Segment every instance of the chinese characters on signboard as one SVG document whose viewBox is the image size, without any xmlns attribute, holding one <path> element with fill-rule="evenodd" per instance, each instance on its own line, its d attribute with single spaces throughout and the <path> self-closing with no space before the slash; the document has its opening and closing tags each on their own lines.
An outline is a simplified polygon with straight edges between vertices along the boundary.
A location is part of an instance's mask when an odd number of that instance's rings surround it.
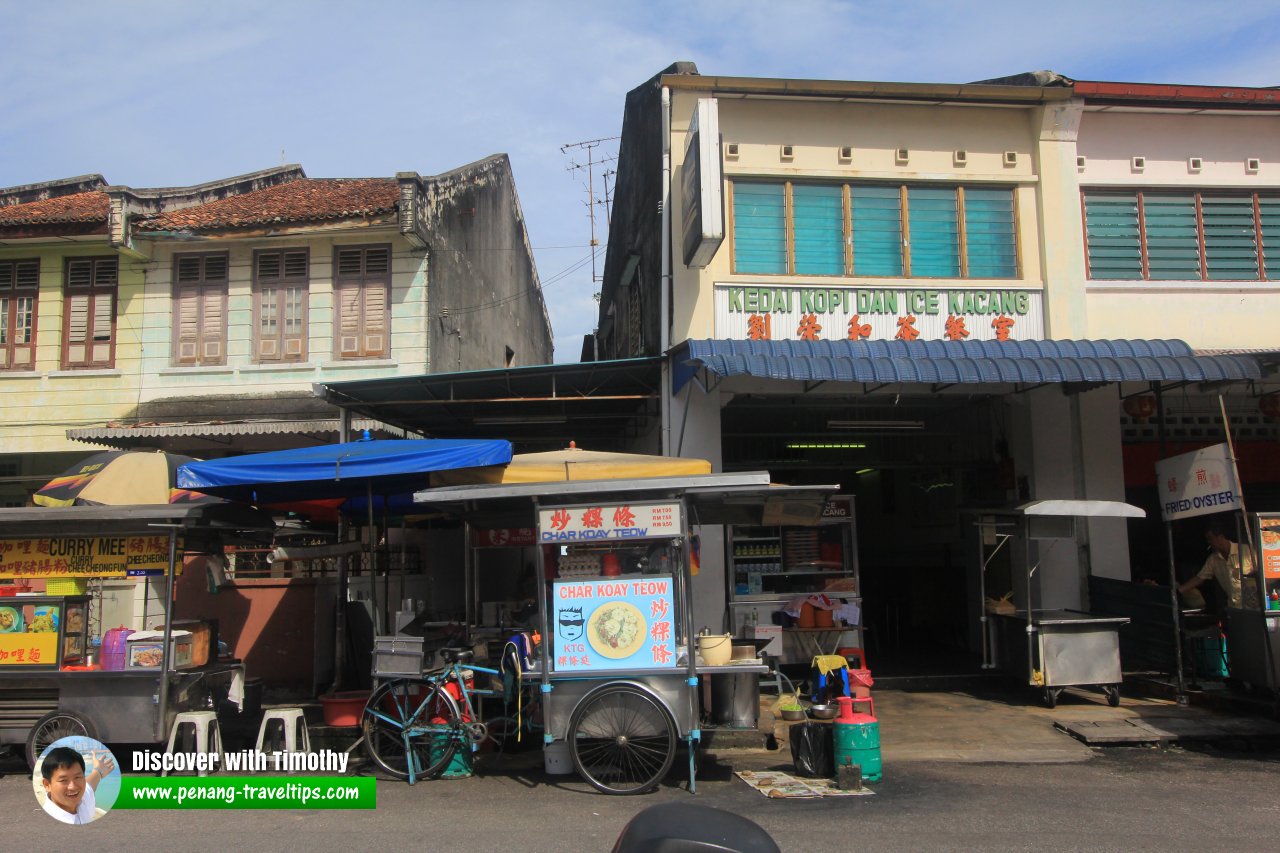
<svg viewBox="0 0 1280 853">
<path fill-rule="evenodd" d="M 935 288 L 931 289 L 729 285 L 717 284 L 714 289 L 715 336 L 722 339 L 771 340 L 1031 340 L 1044 338 L 1041 292 L 1031 289 Z"/>
<path fill-rule="evenodd" d="M 658 503 L 548 507 L 539 509 L 538 542 L 545 544 L 569 544 L 586 542 L 675 537 L 682 534 L 681 506 L 679 502 L 662 502 Z"/>
<path fill-rule="evenodd" d="M 1155 467 L 1163 520 L 1167 521 L 1241 509 L 1241 500 L 1227 446 L 1223 443 L 1158 461 Z"/>
<path fill-rule="evenodd" d="M 552 597 L 553 637 L 553 664 L 556 671 L 588 671 L 631 669 L 673 668 L 677 666 L 673 586 L 671 576 L 655 575 L 637 579 L 610 579 L 554 582 Z"/>
<path fill-rule="evenodd" d="M 63 537 L 48 539 L 0 539 L 0 578 L 95 577 L 121 577 L 152 571 L 164 571 L 168 565 L 168 536 L 81 537 Z"/>
</svg>

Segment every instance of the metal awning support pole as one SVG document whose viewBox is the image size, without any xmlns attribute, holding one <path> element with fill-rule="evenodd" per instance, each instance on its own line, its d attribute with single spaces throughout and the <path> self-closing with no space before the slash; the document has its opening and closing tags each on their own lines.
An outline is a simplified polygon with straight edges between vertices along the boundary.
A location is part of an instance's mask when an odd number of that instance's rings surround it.
<svg viewBox="0 0 1280 853">
<path fill-rule="evenodd" d="M 374 515 L 372 497 L 372 481 L 367 479 L 366 486 L 367 508 L 368 565 L 371 615 L 373 623 L 373 631 L 376 636 L 379 632 L 379 611 L 377 590 L 376 565 Z"/>
<path fill-rule="evenodd" d="M 346 606 L 348 595 L 349 576 L 348 569 L 349 554 L 342 554 L 337 559 L 338 572 L 337 577 L 334 641 L 334 675 L 330 692 L 335 692 L 341 689 L 345 684 L 347 621 Z M 345 523 L 340 512 L 337 527 L 337 541 L 341 545 L 344 541 Z"/>
<path fill-rule="evenodd" d="M 476 570 L 474 558 L 474 550 L 472 546 L 472 528 L 469 521 L 464 521 L 463 526 L 464 586 L 464 613 L 463 626 L 466 638 L 470 642 L 472 625 L 477 621 L 475 617 L 477 608 L 478 590 L 476 580 Z"/>
<path fill-rule="evenodd" d="M 696 745 L 700 740 L 698 690 L 698 679 L 696 661 L 696 645 L 693 631 L 692 570 L 692 550 L 687 497 L 681 496 L 681 515 L 684 527 L 682 541 L 683 561 L 678 574 L 680 582 L 680 597 L 683 619 L 687 666 L 686 693 L 689 708 L 691 729 L 688 734 L 689 772 L 689 793 L 696 793 Z"/>
<path fill-rule="evenodd" d="M 1185 691 L 1182 645 L 1181 609 L 1178 595 L 1178 582 L 1174 554 L 1174 550 L 1171 521 L 1166 521 L 1166 541 L 1168 555 L 1175 647 L 1176 687 L 1176 700 L 1179 705 L 1188 705 L 1188 698 Z"/>
<path fill-rule="evenodd" d="M 541 632 L 540 653 L 540 689 L 544 718 L 544 743 L 552 743 L 554 739 L 554 728 L 556 723 L 551 714 L 549 701 L 552 688 L 550 677 L 552 658 L 551 650 L 554 639 L 548 619 L 548 609 L 547 588 L 543 548 L 540 540 L 539 505 L 537 498 L 533 498 L 535 533 L 535 568 L 537 583 L 538 617 Z"/>
<path fill-rule="evenodd" d="M 1031 559 L 1031 539 L 1029 535 L 1029 524 L 1024 515 L 1022 526 L 1024 540 L 1026 563 L 1026 606 L 1027 616 L 1026 635 L 1028 662 L 1028 677 L 1031 684 L 1035 685 L 1035 649 L 1034 636 L 1035 630 L 1033 620 L 1032 575 L 1034 571 Z"/>
<path fill-rule="evenodd" d="M 156 738 L 158 743 L 166 740 L 167 716 L 169 693 L 170 669 L 172 663 L 171 652 L 172 627 L 174 603 L 173 598 L 173 591 L 177 553 L 177 527 L 171 527 L 169 533 L 168 562 L 165 578 L 166 582 L 165 589 L 166 600 L 161 673 L 158 695 L 157 721 Z"/>
</svg>

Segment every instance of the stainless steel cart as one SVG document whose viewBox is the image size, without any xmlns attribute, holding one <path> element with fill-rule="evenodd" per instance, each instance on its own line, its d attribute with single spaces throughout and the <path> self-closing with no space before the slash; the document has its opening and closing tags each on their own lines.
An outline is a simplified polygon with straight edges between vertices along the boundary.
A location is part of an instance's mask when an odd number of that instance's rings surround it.
<svg viewBox="0 0 1280 853">
<path fill-rule="evenodd" d="M 993 614 L 986 611 L 985 569 L 996 551 L 1017 538 L 1025 544 L 1025 602 L 1034 603 L 1032 582 L 1039 565 L 1032 558 L 1032 543 L 1039 540 L 1075 539 L 1075 517 L 1145 517 L 1145 511 L 1128 504 L 1110 501 L 1047 500 L 1028 503 L 1013 509 L 986 510 L 978 513 L 980 561 L 980 618 L 984 631 L 984 669 L 999 665 L 1011 672 L 1024 672 L 1030 685 L 1042 689 L 1044 703 L 1054 708 L 1063 689 L 1073 686 L 1090 686 L 1102 689 L 1112 707 L 1119 705 L 1119 687 L 1122 677 L 1117 629 L 1130 621 L 1127 617 L 1114 617 L 1069 610 L 1035 609 L 1027 606 L 1011 614 Z M 1019 629 L 1025 634 L 1025 643 L 1018 640 Z"/>
</svg>

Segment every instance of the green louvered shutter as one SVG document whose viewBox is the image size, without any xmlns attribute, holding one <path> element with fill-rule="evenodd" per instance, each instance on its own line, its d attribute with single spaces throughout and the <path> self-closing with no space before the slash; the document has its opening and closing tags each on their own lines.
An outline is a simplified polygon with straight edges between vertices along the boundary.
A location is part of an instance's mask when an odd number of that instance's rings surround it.
<svg viewBox="0 0 1280 853">
<path fill-rule="evenodd" d="M 972 278 L 1014 278 L 1017 273 L 1016 241 L 1013 194 L 1012 189 L 965 189 L 964 206 L 968 276 Z"/>
<path fill-rule="evenodd" d="M 956 190 L 950 189 L 909 188 L 908 193 L 908 215 L 910 239 L 911 277 L 958 277 L 960 273 L 959 256 L 959 235 Z"/>
<path fill-rule="evenodd" d="M 793 189 L 793 202 L 795 269 L 796 274 L 819 275 L 844 275 L 843 220 L 843 192 L 840 186 L 818 186 L 796 185 Z"/>
<path fill-rule="evenodd" d="M 1143 209 L 1147 245 L 1148 275 L 1151 280 L 1201 280 L 1200 248 L 1194 194 L 1144 194 Z"/>
<path fill-rule="evenodd" d="M 1091 278 L 1095 280 L 1142 280 L 1141 242 L 1139 231 L 1138 200 L 1136 194 L 1116 194 L 1086 193 L 1084 197 L 1088 259 Z"/>
<path fill-rule="evenodd" d="M 901 276 L 903 272 L 902 251 L 902 223 L 900 190 L 896 187 L 855 186 L 851 188 L 854 267 L 854 275 L 877 276 Z"/>
<path fill-rule="evenodd" d="M 787 272 L 785 225 L 784 185 L 778 184 L 735 183 L 733 189 L 733 203 L 734 271 L 741 273 L 783 274 Z"/>
<path fill-rule="evenodd" d="M 1201 195 L 1201 205 L 1207 273 L 1210 280 L 1257 280 L 1259 276 L 1256 224 L 1254 218 L 1253 200 L 1251 196 L 1217 196 Z"/>
<path fill-rule="evenodd" d="M 1262 252 L 1264 260 L 1264 277 L 1271 280 L 1280 279 L 1280 197 L 1259 197 L 1260 222 L 1262 237 Z"/>
</svg>

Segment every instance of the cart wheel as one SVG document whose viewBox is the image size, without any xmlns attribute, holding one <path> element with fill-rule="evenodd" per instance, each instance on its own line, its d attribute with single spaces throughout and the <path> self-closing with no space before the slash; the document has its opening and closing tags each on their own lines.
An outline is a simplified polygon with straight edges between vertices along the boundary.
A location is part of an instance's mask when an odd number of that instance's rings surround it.
<svg viewBox="0 0 1280 853">
<path fill-rule="evenodd" d="M 31 728 L 26 743 L 26 757 L 28 766 L 34 769 L 36 760 L 45 749 L 59 739 L 71 736 L 79 736 L 97 739 L 97 729 L 85 716 L 69 711 L 55 710 L 44 715 Z"/>
<path fill-rule="evenodd" d="M 575 768 L 582 778 L 606 794 L 639 794 L 656 787 L 671 768 L 676 754 L 677 736 L 675 723 L 667 709 L 651 694 L 631 684 L 611 684 L 595 690 L 578 703 L 569 722 L 568 740 Z"/>
<path fill-rule="evenodd" d="M 460 717 L 456 701 L 441 685 L 430 686 L 418 681 L 402 679 L 383 683 L 369 698 L 362 714 L 362 728 L 366 751 L 370 759 L 385 772 L 398 779 L 409 779 L 408 758 L 412 754 L 415 778 L 433 778 L 442 772 L 452 758 L 458 744 L 457 729 Z M 415 731 L 410 736 L 412 750 L 406 748 L 405 731 L 411 728 Z"/>
<path fill-rule="evenodd" d="M 1058 696 L 1058 690 L 1051 688 L 1044 688 L 1044 703 L 1048 708 L 1052 709 L 1056 707 Z"/>
<path fill-rule="evenodd" d="M 1118 707 L 1120 704 L 1120 700 L 1119 685 L 1109 685 L 1104 687 L 1104 691 L 1106 695 L 1107 700 L 1110 707 Z"/>
</svg>

